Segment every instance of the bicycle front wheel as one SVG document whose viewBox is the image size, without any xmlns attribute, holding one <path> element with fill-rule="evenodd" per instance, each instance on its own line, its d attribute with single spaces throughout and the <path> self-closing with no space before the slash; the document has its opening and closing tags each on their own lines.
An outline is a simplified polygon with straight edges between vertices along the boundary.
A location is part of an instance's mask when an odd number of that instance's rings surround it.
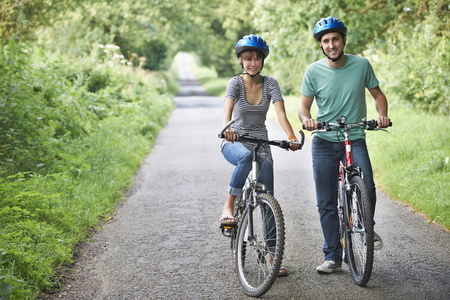
<svg viewBox="0 0 450 300">
<path fill-rule="evenodd" d="M 249 210 L 248 208 L 244 213 L 238 231 L 236 243 L 236 269 L 239 281 L 247 295 L 255 297 L 263 296 L 271 287 L 275 280 L 281 264 L 284 248 L 284 220 L 281 209 L 277 201 L 270 194 L 258 194 L 257 199 L 256 208 Z"/>
<path fill-rule="evenodd" d="M 365 286 L 369 280 L 372 273 L 374 244 L 373 217 L 367 188 L 362 178 L 358 176 L 353 176 L 350 180 L 351 189 L 348 196 L 349 208 L 350 228 L 345 233 L 347 242 L 346 249 L 349 266 L 353 279 L 358 286 Z"/>
<path fill-rule="evenodd" d="M 341 242 L 344 250 L 342 256 L 342 261 L 346 263 L 348 263 L 345 249 L 346 249 L 345 237 L 346 225 L 345 220 L 344 203 L 346 203 L 346 201 L 344 201 L 345 195 L 344 189 L 341 176 L 340 178 L 339 176 L 338 183 L 338 189 L 337 194 L 338 198 L 337 203 L 338 203 L 338 207 L 339 225 Z"/>
</svg>

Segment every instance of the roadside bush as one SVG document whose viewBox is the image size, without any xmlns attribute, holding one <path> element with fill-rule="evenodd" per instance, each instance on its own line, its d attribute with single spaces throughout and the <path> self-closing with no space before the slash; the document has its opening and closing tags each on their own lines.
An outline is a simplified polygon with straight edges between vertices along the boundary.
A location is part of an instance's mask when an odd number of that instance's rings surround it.
<svg viewBox="0 0 450 300">
<path fill-rule="evenodd" d="M 403 99 L 414 107 L 433 113 L 446 116 L 450 116 L 450 75 L 448 71 L 450 67 L 450 37 L 439 33 L 440 24 L 438 16 L 431 15 L 424 21 L 415 25 L 412 30 L 405 24 L 400 23 L 390 31 L 390 43 L 385 44 L 387 48 L 383 51 L 372 50 L 367 52 L 373 59 L 374 67 L 385 81 L 382 85 L 395 98 Z M 414 41 L 414 51 L 410 51 L 412 41 Z"/>
<path fill-rule="evenodd" d="M 63 264 L 71 262 L 73 245 L 85 238 L 87 230 L 98 225 L 102 217 L 108 219 L 125 188 L 130 184 L 136 169 L 151 147 L 158 132 L 164 125 L 173 106 L 168 88 L 174 89 L 174 85 L 166 80 L 171 80 L 172 75 L 152 73 L 128 65 L 116 46 L 96 46 L 89 56 L 77 59 L 59 56 L 49 56 L 41 50 L 27 51 L 25 47 L 12 40 L 7 44 L 0 42 L 0 86 L 0 234 L 0 299 L 16 299 L 33 298 L 42 291 L 57 286 L 59 279 L 54 272 Z"/>
</svg>

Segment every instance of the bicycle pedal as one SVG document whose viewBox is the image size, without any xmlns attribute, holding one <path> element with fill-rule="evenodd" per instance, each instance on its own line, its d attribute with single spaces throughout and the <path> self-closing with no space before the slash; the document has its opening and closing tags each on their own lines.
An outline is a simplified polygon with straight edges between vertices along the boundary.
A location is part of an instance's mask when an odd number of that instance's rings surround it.
<svg viewBox="0 0 450 300">
<path fill-rule="evenodd" d="M 228 229 L 226 228 L 222 228 L 222 235 L 225 237 L 231 237 L 233 230 L 232 228 Z"/>
<path fill-rule="evenodd" d="M 221 224 L 220 227 L 222 229 L 226 229 L 230 230 L 234 228 L 237 228 L 237 224 Z"/>
<path fill-rule="evenodd" d="M 222 228 L 222 231 L 221 229 L 223 236 L 227 237 L 231 237 L 232 233 L 232 229 Z"/>
</svg>

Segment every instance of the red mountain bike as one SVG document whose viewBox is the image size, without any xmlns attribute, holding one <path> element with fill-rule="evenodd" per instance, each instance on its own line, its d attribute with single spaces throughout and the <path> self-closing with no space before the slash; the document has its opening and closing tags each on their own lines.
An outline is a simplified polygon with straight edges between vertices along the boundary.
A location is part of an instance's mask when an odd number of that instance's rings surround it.
<svg viewBox="0 0 450 300">
<path fill-rule="evenodd" d="M 349 136 L 351 129 L 355 128 L 362 127 L 366 130 L 381 130 L 389 133 L 388 131 L 377 127 L 378 125 L 376 120 L 367 121 L 364 119 L 359 123 L 347 123 L 347 119 L 344 115 L 336 121 L 339 123 L 323 122 L 319 123 L 318 129 L 311 132 L 313 133 L 336 130 L 342 133 L 344 138 L 346 157 L 345 162 L 340 162 L 339 176 L 338 181 L 338 197 L 337 201 L 340 224 L 340 231 L 342 243 L 344 250 L 344 262 L 348 263 L 351 274 L 355 283 L 359 286 L 365 286 L 369 280 L 371 275 L 373 265 L 374 245 L 373 215 L 368 190 L 363 179 L 363 170 L 359 167 L 353 165 L 351 142 Z M 393 126 L 391 122 L 389 126 Z"/>
</svg>

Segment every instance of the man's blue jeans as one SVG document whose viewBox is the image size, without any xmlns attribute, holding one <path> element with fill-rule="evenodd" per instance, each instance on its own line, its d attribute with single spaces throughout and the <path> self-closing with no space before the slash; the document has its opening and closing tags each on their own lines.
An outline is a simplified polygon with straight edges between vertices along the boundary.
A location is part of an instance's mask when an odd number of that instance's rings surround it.
<svg viewBox="0 0 450 300">
<path fill-rule="evenodd" d="M 231 195 L 238 196 L 242 195 L 242 189 L 244 185 L 252 166 L 252 154 L 242 143 L 238 142 L 230 143 L 232 142 L 226 142 L 222 148 L 222 153 L 227 161 L 236 166 L 227 190 Z M 271 162 L 257 156 L 260 174 L 259 175 L 258 181 L 266 185 L 269 194 L 273 195 L 274 184 L 273 173 L 273 166 Z"/>
<path fill-rule="evenodd" d="M 312 143 L 312 150 L 313 170 L 316 189 L 316 196 L 322 230 L 324 238 L 324 242 L 323 251 L 325 255 L 325 260 L 332 260 L 338 263 L 342 262 L 342 248 L 339 231 L 339 223 L 337 207 L 337 184 L 340 161 L 345 161 L 345 148 L 344 143 L 334 143 L 314 136 Z M 352 142 L 353 165 L 361 167 L 363 174 L 364 180 L 368 189 L 372 207 L 372 211 L 375 212 L 376 196 L 371 164 L 367 149 L 366 143 L 364 139 L 357 139 Z"/>
</svg>

